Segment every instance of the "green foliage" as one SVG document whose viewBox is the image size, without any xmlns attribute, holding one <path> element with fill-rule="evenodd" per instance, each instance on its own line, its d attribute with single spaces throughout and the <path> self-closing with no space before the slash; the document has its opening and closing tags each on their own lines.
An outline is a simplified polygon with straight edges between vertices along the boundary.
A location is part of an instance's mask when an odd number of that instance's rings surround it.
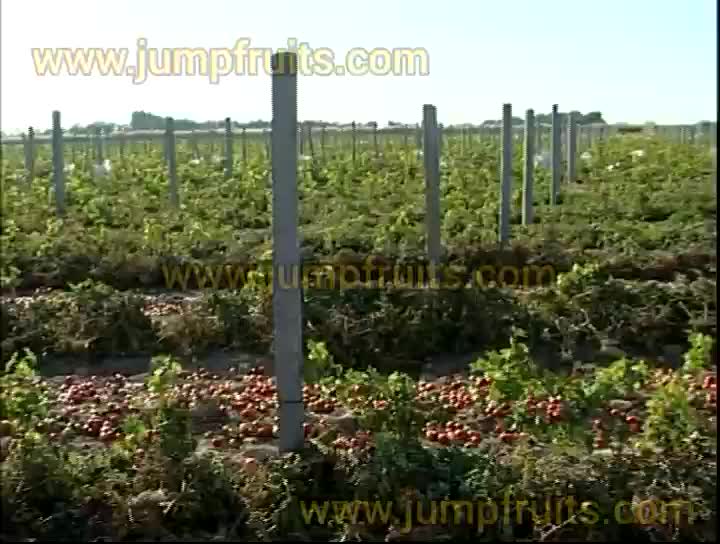
<svg viewBox="0 0 720 544">
<path fill-rule="evenodd" d="M 607 367 L 596 370 L 593 377 L 585 387 L 585 393 L 594 405 L 598 406 L 603 402 L 612 399 L 621 399 L 632 395 L 639 391 L 645 384 L 650 374 L 650 369 L 644 361 L 635 362 L 624 358 L 614 362 Z"/>
<path fill-rule="evenodd" d="M 246 349 L 262 351 L 267 348 L 268 340 L 272 335 L 272 322 L 270 318 L 272 306 L 268 290 L 259 289 L 252 279 L 251 282 L 238 291 L 212 292 L 208 298 L 208 306 L 213 311 L 219 322 L 224 335 L 223 344 L 227 346 L 240 346 Z"/>
<path fill-rule="evenodd" d="M 235 314 L 227 311 L 227 306 L 203 299 L 193 306 L 191 311 L 182 312 L 170 315 L 156 323 L 155 327 L 162 352 L 169 352 L 189 358 L 196 357 L 215 347 L 222 345 L 224 337 L 231 339 L 231 345 L 240 333 L 236 330 L 231 329 L 234 322 Z M 228 319 L 227 326 L 217 318 L 218 314 Z"/>
<path fill-rule="evenodd" d="M 305 359 L 303 370 L 304 378 L 305 382 L 311 384 L 318 383 L 321 379 L 336 376 L 341 372 L 342 367 L 335 363 L 324 342 L 317 342 L 311 339 L 307 341 L 308 353 Z"/>
<path fill-rule="evenodd" d="M 368 500 L 378 496 L 386 497 L 398 506 L 404 506 L 408 500 L 442 500 L 448 497 L 462 497 L 468 500 L 481 497 L 498 496 L 503 480 L 508 474 L 507 467 L 503 467 L 490 452 L 473 451 L 459 448 L 437 449 L 426 448 L 415 442 L 406 442 L 404 438 L 381 433 L 377 438 L 376 450 L 370 461 L 357 469 L 351 480 L 355 486 L 355 499 Z"/>
<path fill-rule="evenodd" d="M 131 454 L 121 448 L 98 449 L 79 451 L 49 443 L 44 436 L 31 432 L 16 441 L 8 457 L 2 464 L 2 523 L 4 534 L 13 534 L 16 538 L 69 539 L 84 541 L 100 539 L 117 541 L 130 537 L 144 538 L 169 537 L 175 540 L 189 534 L 202 534 L 236 539 L 244 528 L 245 507 L 239 491 L 240 486 L 237 478 L 215 458 L 197 458 L 181 457 L 189 451 L 172 451 L 172 457 L 164 457 L 163 450 L 172 446 L 161 441 L 149 447 L 142 467 L 133 466 Z"/>
<path fill-rule="evenodd" d="M 701 417 L 690 401 L 686 385 L 680 377 L 675 377 L 666 384 L 659 387 L 647 402 L 647 413 L 643 438 L 645 443 L 667 449 L 676 450 L 688 447 L 688 438 L 701 428 Z"/>
<path fill-rule="evenodd" d="M 562 205 L 550 207 L 546 201 L 549 177 L 542 168 L 537 171 L 536 214 L 542 224 L 518 227 L 512 237 L 525 254 L 498 258 L 486 248 L 494 245 L 497 217 L 497 148 L 495 142 L 475 140 L 470 147 L 458 134 L 448 133 L 443 153 L 443 237 L 450 257 L 471 269 L 474 264 L 522 265 L 532 253 L 546 255 L 559 272 L 570 270 L 556 284 L 530 293 L 514 293 L 488 287 L 437 293 L 387 289 L 332 293 L 312 289 L 305 292 L 306 337 L 324 343 L 337 364 L 395 369 L 438 353 L 505 347 L 513 325 L 527 330 L 529 347 L 545 342 L 561 347 L 569 360 L 576 345 L 610 338 L 656 353 L 667 343 L 684 343 L 689 330 L 715 335 L 714 236 L 710 228 L 716 207 L 708 181 L 712 165 L 708 151 L 700 146 L 677 145 L 660 139 L 630 136 L 605 140 L 589 149 L 593 157 L 580 185 L 562 191 Z M 163 263 L 188 264 L 206 272 L 219 264 L 265 262 L 270 254 L 271 192 L 267 184 L 269 165 L 264 138 L 249 133 L 247 161 L 230 180 L 224 179 L 222 165 L 211 160 L 215 151 L 203 142 L 198 165 L 190 162 L 196 153 L 186 141 L 177 144 L 182 207 L 175 211 L 168 202 L 166 174 L 161 145 L 129 146 L 123 161 L 114 160 L 110 183 L 96 184 L 90 173 L 93 158 L 74 155 L 75 170 L 67 179 L 68 215 L 60 221 L 48 204 L 49 150 L 39 147 L 35 181 L 29 189 L 15 181 L 22 172 L 24 158 L 17 148 L 3 156 L 2 207 L 5 222 L 1 241 L 7 288 L 60 287 L 90 280 L 120 289 L 164 286 Z M 113 293 L 97 285 L 31 302 L 29 306 L 3 301 L 3 354 L 27 347 L 37 352 L 99 353 L 156 350 L 191 356 L 222 346 L 265 352 L 272 338 L 269 272 L 253 272 L 240 292 L 215 292 L 185 315 L 148 320 L 132 293 Z M 422 163 L 397 134 L 387 134 L 382 143 L 382 160 L 375 160 L 373 147 L 359 143 L 354 164 L 344 144 L 299 165 L 303 256 L 327 262 L 349 247 L 363 257 L 373 252 L 406 263 L 425 254 Z M 140 111 L 138 120 L 158 120 Z M 641 159 L 631 154 L 639 148 L 646 153 Z M 588 118 L 599 120 L 598 112 L 588 112 Z M 213 284 L 205 273 L 205 289 Z M 513 175 L 520 177 L 519 159 Z"/>
<path fill-rule="evenodd" d="M 176 384 L 179 374 L 182 370 L 181 364 L 169 356 L 155 356 L 151 361 L 151 374 L 147 381 L 147 386 L 150 392 L 160 395 L 167 394 L 170 388 Z"/>
<path fill-rule="evenodd" d="M 69 291 L 58 291 L 35 298 L 26 304 L 13 304 L 3 309 L 7 314 L 3 342 L 3 350 L 17 351 L 26 347 L 39 353 L 51 350 L 57 353 L 73 354 L 82 353 L 107 354 L 114 352 L 138 352 L 154 344 L 156 340 L 151 321 L 143 312 L 144 301 L 138 295 L 118 291 L 109 286 L 90 280 L 86 280 L 78 284 L 71 285 Z"/>
<path fill-rule="evenodd" d="M 196 440 L 192 437 L 191 418 L 188 408 L 184 407 L 170 395 L 172 388 L 177 382 L 179 373 L 183 370 L 181 365 L 171 357 L 165 356 L 152 358 L 152 372 L 147 381 L 148 390 L 157 395 L 159 400 L 156 411 L 153 415 L 152 426 L 159 434 L 160 450 L 165 457 L 174 461 L 179 462 L 188 457 L 196 446 Z"/>
<path fill-rule="evenodd" d="M 559 292 L 567 296 L 571 296 L 587 289 L 592 286 L 605 281 L 608 277 L 601 272 L 600 266 L 596 263 L 591 263 L 584 265 L 580 265 L 575 262 L 570 272 L 558 275 L 556 281 Z"/>
<path fill-rule="evenodd" d="M 528 386 L 534 383 L 538 383 L 541 377 L 541 371 L 531 359 L 527 345 L 517 340 L 525 335 L 523 331 L 517 331 L 510 339 L 510 347 L 489 354 L 484 358 L 479 359 L 471 364 L 471 371 L 478 374 L 483 374 L 492 380 L 491 389 L 491 396 L 496 399 L 518 400 L 523 396 Z"/>
<path fill-rule="evenodd" d="M 269 165 L 261 135 L 248 135 L 248 162 L 228 181 L 203 143 L 200 164 L 190 164 L 195 152 L 189 143 L 178 142 L 177 150 L 182 207 L 177 213 L 169 206 L 161 146 L 127 150 L 124 161 L 113 161 L 112 184 L 95 184 L 91 174 L 92 160 L 75 158 L 76 170 L 68 179 L 68 215 L 60 224 L 48 204 L 49 156 L 47 149 L 38 149 L 36 180 L 29 190 L 14 181 L 13 173 L 22 174 L 23 156 L 12 148 L 4 158 L 2 207 L 7 227 L 2 234 L 4 277 L 18 288 L 95 279 L 116 287 L 161 286 L 164 281 L 158 264 L 179 254 L 208 266 L 219 262 L 262 261 L 268 249 L 271 201 L 267 180 Z M 548 175 L 541 169 L 537 172 L 536 209 L 545 226 L 533 225 L 513 233 L 514 240 L 531 249 L 543 248 L 548 228 L 552 228 L 558 244 L 565 248 L 599 250 L 611 257 L 661 250 L 681 253 L 692 247 L 712 254 L 712 234 L 705 226 L 715 207 L 708 178 L 712 165 L 709 153 L 699 146 L 681 146 L 658 140 L 631 137 L 611 139 L 590 150 L 594 158 L 583 180 L 582 191 L 564 190 L 562 206 L 550 207 L 546 201 Z M 331 258 L 343 246 L 405 259 L 424 254 L 424 206 L 422 168 L 418 157 L 407 151 L 398 136 L 388 135 L 383 144 L 381 161 L 375 160 L 373 150 L 361 145 L 354 165 L 347 147 L 300 165 L 301 220 L 305 246 L 319 259 Z M 444 153 L 443 232 L 450 254 L 491 245 L 497 228 L 497 144 L 484 141 L 462 146 L 460 135 L 451 135 Z M 647 156 L 638 162 L 630 153 L 642 148 Z"/>
<path fill-rule="evenodd" d="M 45 388 L 40 384 L 35 372 L 37 365 L 37 359 L 33 353 L 27 350 L 23 356 L 15 352 L 5 366 L 5 371 L 0 377 L 0 419 L 18 422 L 27 428 L 47 415 L 49 400 Z"/>
<path fill-rule="evenodd" d="M 606 339 L 616 340 L 626 347 L 631 347 L 648 352 L 658 352 L 666 343 L 684 344 L 691 328 L 708 335 L 714 333 L 716 310 L 714 281 L 703 278 L 692 280 L 681 276 L 674 282 L 644 281 L 604 278 L 604 274 L 593 266 L 589 270 L 578 267 L 575 272 L 559 276 L 559 286 L 538 289 L 527 296 L 531 322 L 546 324 L 542 336 L 563 345 L 568 352 L 581 343 L 599 344 Z"/>
<path fill-rule="evenodd" d="M 158 411 L 154 417 L 153 428 L 159 430 L 159 439 L 160 449 L 167 458 L 175 462 L 180 462 L 187 457 L 195 450 L 197 443 L 196 439 L 192 437 L 191 417 L 188 409 L 179 406 L 172 402 L 161 402 Z"/>
<path fill-rule="evenodd" d="M 30 534 L 37 534 L 43 531 L 54 532 L 69 531 L 71 527 L 68 513 L 63 511 L 75 492 L 71 476 L 68 472 L 68 467 L 57 450 L 48 444 L 46 438 L 38 433 L 31 432 L 26 434 L 15 445 L 9 457 L 2 465 L 2 505 L 3 527 L 18 527 Z"/>
<path fill-rule="evenodd" d="M 145 441 L 148 428 L 142 418 L 135 415 L 131 415 L 126 417 L 121 426 L 124 437 L 124 446 L 129 450 L 137 448 Z"/>
<path fill-rule="evenodd" d="M 683 368 L 684 372 L 696 373 L 710 367 L 711 363 L 711 354 L 714 342 L 713 338 L 708 335 L 704 335 L 700 333 L 695 333 L 690 336 L 690 350 L 685 354 Z"/>
<path fill-rule="evenodd" d="M 383 406 L 372 405 L 365 410 L 361 420 L 367 427 L 379 432 L 385 432 L 394 434 L 409 442 L 417 440 L 419 432 L 426 420 L 427 415 L 416 399 L 416 384 L 408 375 L 393 371 L 381 384 L 374 396 L 375 400 L 384 402 Z"/>
</svg>

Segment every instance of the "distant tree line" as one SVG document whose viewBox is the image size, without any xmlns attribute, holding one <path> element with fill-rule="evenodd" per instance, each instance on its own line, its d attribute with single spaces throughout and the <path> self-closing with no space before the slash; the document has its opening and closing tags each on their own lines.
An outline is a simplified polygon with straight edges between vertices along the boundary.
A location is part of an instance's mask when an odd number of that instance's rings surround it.
<svg viewBox="0 0 720 544">
<path fill-rule="evenodd" d="M 98 127 L 105 133 L 126 129 L 131 130 L 163 130 L 166 125 L 166 117 L 142 111 L 137 111 L 132 113 L 129 125 L 98 121 L 85 126 L 77 124 L 71 126 L 67 131 L 71 134 L 92 133 Z M 186 119 L 174 119 L 176 130 L 191 130 L 216 129 L 224 127 L 224 120 L 199 122 Z M 600 111 L 592 111 L 585 114 L 574 110 L 578 124 L 582 125 L 593 124 L 607 124 Z M 243 123 L 236 121 L 231 121 L 234 128 L 270 129 L 271 125 L 270 121 L 256 120 Z M 329 122 L 320 120 L 305 120 L 300 123 L 317 127 L 349 127 L 350 123 Z M 535 117 L 538 122 L 545 124 L 551 124 L 551 113 L 536 113 Z M 414 123 L 409 124 L 391 120 L 386 123 L 388 127 L 414 126 Z M 495 126 L 500 124 L 502 120 L 484 120 L 480 126 Z M 521 126 L 525 123 L 522 117 L 512 117 L 512 126 Z M 357 122 L 356 126 L 366 128 L 375 125 L 376 121 L 370 121 L 363 123 Z M 560 122 L 565 124 L 569 116 L 568 112 L 559 112 Z M 702 121 L 696 124 L 704 129 L 710 126 L 710 121 Z M 41 134 L 51 134 L 51 129 L 35 132 Z M 468 127 L 477 125 L 466 123 L 455 127 Z M 445 125 L 451 127 L 454 125 Z"/>
<path fill-rule="evenodd" d="M 151 130 L 164 129 L 166 125 L 166 117 L 155 115 L 151 113 L 142 111 L 136 111 L 131 114 L 130 130 Z M 186 119 L 174 119 L 174 127 L 178 130 L 200 130 L 224 127 L 224 119 L 220 120 L 199 122 Z M 232 121 L 233 128 L 270 128 L 270 123 L 266 121 L 257 120 L 245 123 L 240 123 L 236 121 Z"/>
<path fill-rule="evenodd" d="M 603 118 L 602 113 L 598 111 L 594 111 L 584 114 L 578 111 L 573 111 L 576 117 L 577 123 L 580 125 L 595 124 L 607 124 Z M 535 118 L 537 122 L 544 124 L 551 124 L 552 113 L 535 113 Z M 525 124 L 523 118 L 512 116 L 512 125 L 516 126 Z M 560 122 L 564 124 L 566 123 L 570 113 L 563 112 L 559 112 Z M 487 120 L 482 123 L 482 126 L 495 125 L 500 124 L 501 120 Z"/>
</svg>

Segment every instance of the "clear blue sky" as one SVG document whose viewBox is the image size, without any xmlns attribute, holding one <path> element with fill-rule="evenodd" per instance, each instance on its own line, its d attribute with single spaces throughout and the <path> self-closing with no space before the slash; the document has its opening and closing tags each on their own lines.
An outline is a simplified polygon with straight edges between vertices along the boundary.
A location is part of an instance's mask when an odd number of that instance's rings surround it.
<svg viewBox="0 0 720 544">
<path fill-rule="evenodd" d="M 340 59 L 352 47 L 424 47 L 430 55 L 429 76 L 304 76 L 299 80 L 299 117 L 305 119 L 418 122 L 423 102 L 437 105 L 439 121 L 448 124 L 498 118 L 504 101 L 512 103 L 514 115 L 521 116 L 527 107 L 546 113 L 554 102 L 563 110 L 601 110 L 608 121 L 688 123 L 716 116 L 716 3 L 712 0 L 496 0 L 445 0 L 441 1 L 365 0 L 359 2 L 275 0 L 267 3 L 242 0 L 125 0 L 118 2 L 91 0 L 1 0 L 0 124 L 5 132 L 30 126 L 49 127 L 52 109 L 60 109 L 65 127 L 101 120 L 127 123 L 133 110 L 198 120 L 231 117 L 239 121 L 270 118 L 270 76 L 227 76 L 214 86 L 201 76 L 154 77 L 137 86 L 127 77 L 79 76 L 37 77 L 30 52 L 33 47 L 133 47 L 139 37 L 147 38 L 149 47 L 232 47 L 238 38 L 247 38 L 257 47 L 283 47 L 291 36 L 314 47 L 331 47 Z"/>
</svg>

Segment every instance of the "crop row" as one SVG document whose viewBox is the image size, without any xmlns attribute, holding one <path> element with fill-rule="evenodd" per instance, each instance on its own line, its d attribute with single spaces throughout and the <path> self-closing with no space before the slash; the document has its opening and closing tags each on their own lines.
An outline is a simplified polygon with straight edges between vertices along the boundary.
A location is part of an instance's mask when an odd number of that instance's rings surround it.
<svg viewBox="0 0 720 544">
<path fill-rule="evenodd" d="M 1 378 L 0 428 L 3 486 L 3 535 L 16 538 L 30 537 L 128 540 L 154 538 L 227 539 L 302 536 L 303 540 L 337 537 L 396 538 L 399 526 L 390 520 L 359 524 L 339 516 L 331 525 L 300 513 L 314 501 L 374 501 L 399 506 L 443 500 L 479 502 L 513 498 L 507 521 L 488 520 L 481 531 L 498 538 L 542 537 L 550 527 L 562 540 L 645 535 L 649 518 L 631 508 L 624 521 L 612 516 L 620 501 L 632 506 L 650 501 L 675 505 L 674 510 L 651 520 L 656 537 L 707 539 L 716 518 L 716 373 L 710 369 L 711 338 L 694 335 L 681 367 L 675 371 L 624 357 L 607 366 L 561 376 L 546 372 L 531 359 L 527 346 L 515 338 L 507 349 L 487 354 L 472 365 L 471 375 L 417 381 L 399 372 L 386 377 L 372 369 L 343 371 L 329 359 L 324 377 L 305 385 L 302 398 L 306 404 L 305 443 L 301 455 L 280 455 L 276 445 L 278 400 L 275 379 L 259 366 L 249 373 L 188 371 L 170 357 L 155 357 L 151 372 L 142 376 L 69 376 L 41 380 L 34 372 L 34 356 L 14 357 Z M 591 502 L 609 521 L 599 526 L 588 523 L 566 525 L 556 518 L 545 524 L 539 510 L 529 520 L 521 515 L 518 501 L 547 496 Z M 406 526 L 404 539 L 463 538 L 478 530 L 472 519 L 462 518 Z M 312 351 L 315 359 L 328 359 L 327 351 L 315 344 Z"/>
<path fill-rule="evenodd" d="M 166 176 L 159 153 L 130 155 L 99 182 L 80 170 L 67 178 L 68 216 L 61 221 L 54 217 L 47 180 L 49 169 L 26 189 L 3 173 L 3 283 L 5 287 L 58 286 L 92 277 L 114 285 L 142 286 L 156 281 L 161 272 L 157 259 L 195 259 L 201 263 L 263 261 L 271 255 L 272 194 L 268 183 L 269 165 L 262 156 L 250 156 L 248 167 L 237 176 L 225 180 L 221 165 L 184 163 L 180 168 L 179 185 L 183 199 L 179 210 L 174 210 L 166 200 Z M 666 143 L 658 139 L 618 139 L 589 150 L 590 160 L 580 162 L 579 183 L 563 186 L 558 206 L 549 205 L 549 173 L 538 170 L 535 177 L 535 222 L 521 226 L 522 191 L 517 188 L 512 191 L 511 237 L 532 254 L 574 253 L 601 252 L 611 259 L 622 255 L 628 262 L 657 251 L 669 256 L 690 252 L 714 256 L 716 206 L 712 191 L 709 155 L 701 148 Z M 328 160 L 304 162 L 299 175 L 300 221 L 303 256 L 325 260 L 346 249 L 400 259 L 424 258 L 426 244 L 424 182 L 416 156 L 387 144 L 379 161 L 370 156 L 353 165 L 346 149 Z M 496 248 L 499 200 L 497 148 L 486 142 L 469 149 L 450 144 L 445 151 L 440 187 L 442 244 L 446 255 L 472 254 Z M 515 179 L 522 177 L 516 160 Z M 631 154 L 640 148 L 644 156 Z"/>
</svg>

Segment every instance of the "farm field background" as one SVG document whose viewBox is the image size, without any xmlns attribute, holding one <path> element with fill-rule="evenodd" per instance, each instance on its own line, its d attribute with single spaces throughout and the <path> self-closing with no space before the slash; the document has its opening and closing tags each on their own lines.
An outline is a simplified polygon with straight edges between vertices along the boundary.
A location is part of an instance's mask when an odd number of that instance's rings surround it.
<svg viewBox="0 0 720 544">
<path fill-rule="evenodd" d="M 488 285 L 456 290 L 410 290 L 394 287 L 348 290 L 307 289 L 304 293 L 306 452 L 280 457 L 276 447 L 277 398 L 272 369 L 272 292 L 259 280 L 235 289 L 198 289 L 197 278 L 210 275 L 214 266 L 267 261 L 272 255 L 270 166 L 263 140 L 250 138 L 246 151 L 236 150 L 232 177 L 226 179 L 218 147 L 178 144 L 179 209 L 171 205 L 162 147 L 147 144 L 105 150 L 109 165 L 98 176 L 92 155 L 84 146 L 65 145 L 67 214 L 55 215 L 49 149 L 39 148 L 32 181 L 25 178 L 22 152 L 6 147 L 2 159 L 2 349 L 3 521 L 8 537 L 259 539 L 477 539 L 472 521 L 420 523 L 407 535 L 392 524 L 343 519 L 308 526 L 302 522 L 298 501 L 351 500 L 415 501 L 500 499 L 506 491 L 519 498 L 569 495 L 598 502 L 609 523 L 549 523 L 514 511 L 509 523 L 485 526 L 481 538 L 610 539 L 712 539 L 716 516 L 716 198 L 709 147 L 642 135 L 615 136 L 579 150 L 577 182 L 562 184 L 559 203 L 549 205 L 549 170 L 535 169 L 534 224 L 521 227 L 521 144 L 515 144 L 510 247 L 498 249 L 499 151 L 496 141 L 449 134 L 444 138 L 441 159 L 442 238 L 448 262 L 468 267 L 552 265 L 558 277 L 523 288 Z M 422 155 L 400 137 L 383 137 L 378 150 L 362 141 L 354 161 L 346 139 L 302 156 L 298 175 L 303 260 L 362 266 L 366 258 L 410 264 L 425 259 L 425 203 Z M 649 499 L 690 503 L 677 520 L 619 522 L 610 518 L 617 500 L 637 505 Z M 168 289 L 164 272 L 184 265 L 197 267 L 186 289 Z"/>
</svg>

